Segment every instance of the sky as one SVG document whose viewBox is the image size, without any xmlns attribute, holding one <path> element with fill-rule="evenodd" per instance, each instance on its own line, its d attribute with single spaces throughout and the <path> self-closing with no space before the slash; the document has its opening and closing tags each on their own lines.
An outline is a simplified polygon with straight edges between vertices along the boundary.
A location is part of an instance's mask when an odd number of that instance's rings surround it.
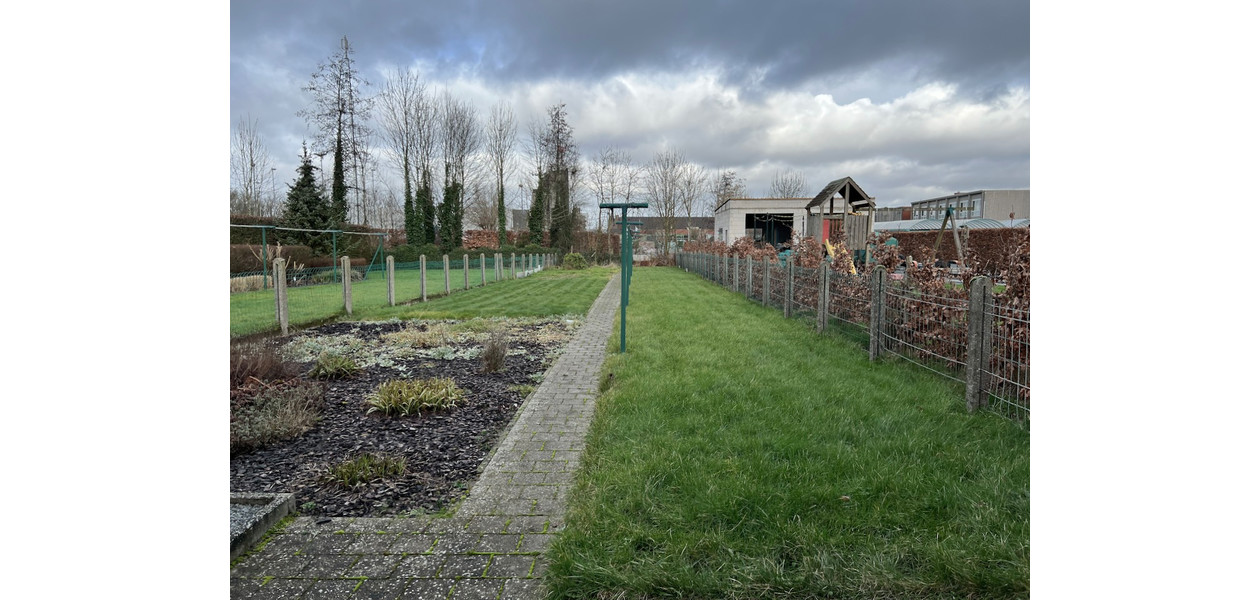
<svg viewBox="0 0 1260 600">
<path fill-rule="evenodd" d="M 311 102 L 303 87 L 347 36 L 370 95 L 398 68 L 414 69 L 433 91 L 445 89 L 474 105 L 482 117 L 501 99 L 514 109 L 523 141 L 528 120 L 543 118 L 549 105 L 564 103 L 581 153 L 589 158 L 607 146 L 627 150 L 639 165 L 669 146 L 708 170 L 734 169 L 744 179 L 750 196 L 768 196 L 775 172 L 792 170 L 804 174 L 806 196 L 814 196 L 831 180 L 851 176 L 882 206 L 898 206 L 959 191 L 1030 188 L 1030 19 L 1028 3 L 989 0 L 948 2 L 823 0 L 773 3 L 731 0 L 605 2 L 490 0 L 471 2 L 354 2 L 317 0 L 301 3 L 232 1 L 230 16 L 230 133 L 244 119 L 254 122 L 283 182 L 293 181 L 302 142 L 315 134 L 297 114 Z"/>
</svg>

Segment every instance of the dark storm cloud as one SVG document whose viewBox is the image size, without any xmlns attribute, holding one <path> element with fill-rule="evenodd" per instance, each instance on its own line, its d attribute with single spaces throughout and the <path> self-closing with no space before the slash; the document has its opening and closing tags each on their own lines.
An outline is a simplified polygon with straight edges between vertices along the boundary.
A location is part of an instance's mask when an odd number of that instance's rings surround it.
<svg viewBox="0 0 1260 600">
<path fill-rule="evenodd" d="M 419 2 L 232 2 L 232 54 L 249 52 L 268 42 L 283 41 L 287 53 L 314 61 L 332 53 L 341 34 L 348 35 L 362 62 L 423 60 L 453 68 L 459 65 L 488 80 L 515 81 L 551 77 L 599 79 L 620 72 L 645 69 L 675 71 L 698 66 L 720 67 L 727 82 L 752 88 L 791 86 L 816 77 L 854 73 L 891 60 L 911 66 L 903 76 L 918 82 L 940 80 L 973 83 L 982 88 L 979 82 L 1027 83 L 1029 48 L 1029 4 L 1001 1 L 938 2 L 916 1 L 836 1 L 762 2 L 654 0 L 619 2 L 490 0 L 470 3 Z"/>
</svg>

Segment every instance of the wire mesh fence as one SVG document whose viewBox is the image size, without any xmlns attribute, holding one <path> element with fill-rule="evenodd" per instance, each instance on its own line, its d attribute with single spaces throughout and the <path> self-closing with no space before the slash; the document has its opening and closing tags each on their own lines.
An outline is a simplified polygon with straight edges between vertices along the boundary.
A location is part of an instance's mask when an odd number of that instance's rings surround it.
<svg viewBox="0 0 1260 600">
<path fill-rule="evenodd" d="M 871 292 L 869 278 L 837 271 L 830 273 L 828 290 L 829 296 L 827 303 L 829 317 L 857 327 L 869 332 Z"/>
<path fill-rule="evenodd" d="M 342 281 L 349 282 L 352 306 L 390 306 L 389 284 L 385 267 L 370 265 L 342 269 L 338 267 L 304 268 L 285 272 L 285 291 L 288 323 L 293 326 L 309 325 L 345 314 L 345 292 Z M 445 263 L 439 259 L 394 264 L 394 305 L 426 300 L 504 280 L 510 280 L 537 272 L 546 261 L 544 256 L 508 255 L 502 257 L 501 269 L 497 268 L 494 256 L 470 258 L 466 269 L 462 258 Z M 263 288 L 263 275 L 261 271 L 231 274 L 230 337 L 237 337 L 281 330 L 277 291 L 272 283 Z M 272 271 L 267 279 L 275 278 Z"/>
<path fill-rule="evenodd" d="M 818 320 L 818 329 L 825 330 L 835 322 L 860 335 L 870 347 L 872 358 L 886 352 L 955 381 L 967 383 L 969 365 L 982 374 L 978 393 L 984 397 L 979 403 L 1011 419 L 1027 423 L 1030 415 L 1029 311 L 1009 306 L 1000 297 L 994 298 L 987 278 L 972 283 L 986 288 L 989 300 L 979 305 L 970 302 L 968 290 L 954 282 L 936 282 L 926 286 L 909 280 L 874 282 L 882 267 L 869 274 L 853 274 L 832 268 L 823 282 L 821 269 L 795 266 L 781 261 L 717 256 L 695 253 L 679 253 L 677 265 L 758 302 L 783 310 L 785 302 L 791 307 L 783 313 L 799 316 L 813 313 Z M 970 320 L 992 324 L 992 328 L 969 328 Z M 826 309 L 826 318 L 819 317 L 820 304 Z M 971 388 L 968 384 L 968 405 L 972 404 Z M 979 349 L 969 356 L 969 345 Z"/>
<path fill-rule="evenodd" d="M 1028 311 L 1001 305 L 995 302 L 985 305 L 985 318 L 993 320 L 992 349 L 988 364 L 982 368 L 985 379 L 984 390 L 990 408 L 1013 419 L 1023 421 L 1028 420 L 1030 411 L 1030 349 L 1029 345 L 1030 323 Z"/>
<path fill-rule="evenodd" d="M 881 333 L 883 349 L 942 375 L 960 382 L 965 381 L 968 302 L 966 298 L 952 298 L 925 293 L 909 285 L 891 285 L 886 292 L 884 306 L 884 326 Z"/>
</svg>

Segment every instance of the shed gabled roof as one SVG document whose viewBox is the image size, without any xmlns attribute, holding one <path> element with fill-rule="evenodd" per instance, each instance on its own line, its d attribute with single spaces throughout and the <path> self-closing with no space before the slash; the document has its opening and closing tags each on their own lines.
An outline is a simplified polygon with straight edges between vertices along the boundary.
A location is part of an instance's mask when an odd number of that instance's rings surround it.
<svg viewBox="0 0 1260 600">
<path fill-rule="evenodd" d="M 851 177 L 845 177 L 831 182 L 812 200 L 807 204 L 806 209 L 822 205 L 834 197 L 848 197 L 850 208 L 871 208 L 875 206 L 874 199 L 864 192 Z"/>
</svg>

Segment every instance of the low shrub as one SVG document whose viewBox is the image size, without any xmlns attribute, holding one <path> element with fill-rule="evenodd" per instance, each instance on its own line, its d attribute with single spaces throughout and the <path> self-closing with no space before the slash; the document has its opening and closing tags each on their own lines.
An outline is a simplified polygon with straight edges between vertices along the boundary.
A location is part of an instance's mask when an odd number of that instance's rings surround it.
<svg viewBox="0 0 1260 600">
<path fill-rule="evenodd" d="M 235 455 L 251 451 L 274 442 L 298 437 L 314 426 L 318 419 L 323 406 L 323 386 L 310 382 L 292 382 L 292 383 L 268 385 L 254 391 L 253 395 L 236 395 L 231 413 L 230 434 L 230 454 Z"/>
<path fill-rule="evenodd" d="M 393 457 L 369 453 L 365 453 L 330 468 L 325 480 L 330 483 L 345 488 L 354 488 L 366 483 L 404 474 L 406 470 L 406 459 L 402 457 Z"/>
<path fill-rule="evenodd" d="M 415 415 L 427 410 L 438 410 L 450 408 L 464 400 L 464 391 L 457 386 L 452 378 L 433 378 L 426 379 L 392 380 L 382 383 L 367 401 L 369 406 L 368 413 L 381 412 L 388 416 L 406 416 Z"/>
<path fill-rule="evenodd" d="M 301 371 L 299 365 L 282 357 L 274 347 L 261 343 L 249 343 L 247 344 L 232 344 L 230 350 L 230 378 L 231 388 L 235 389 L 251 381 L 262 383 L 287 380 L 297 377 Z"/>
<path fill-rule="evenodd" d="M 565 256 L 562 264 L 562 268 L 568 270 L 578 270 L 585 269 L 589 266 L 586 259 L 582 254 L 574 253 L 570 253 Z"/>
<path fill-rule="evenodd" d="M 352 358 L 333 352 L 324 351 L 320 354 L 315 364 L 308 373 L 308 376 L 314 379 L 323 379 L 328 380 L 345 378 L 357 374 L 359 367 Z"/>
<path fill-rule="evenodd" d="M 508 342 L 506 333 L 500 330 L 491 333 L 483 349 L 481 356 L 483 371 L 488 373 L 501 371 L 504 366 L 508 348 Z"/>
</svg>

